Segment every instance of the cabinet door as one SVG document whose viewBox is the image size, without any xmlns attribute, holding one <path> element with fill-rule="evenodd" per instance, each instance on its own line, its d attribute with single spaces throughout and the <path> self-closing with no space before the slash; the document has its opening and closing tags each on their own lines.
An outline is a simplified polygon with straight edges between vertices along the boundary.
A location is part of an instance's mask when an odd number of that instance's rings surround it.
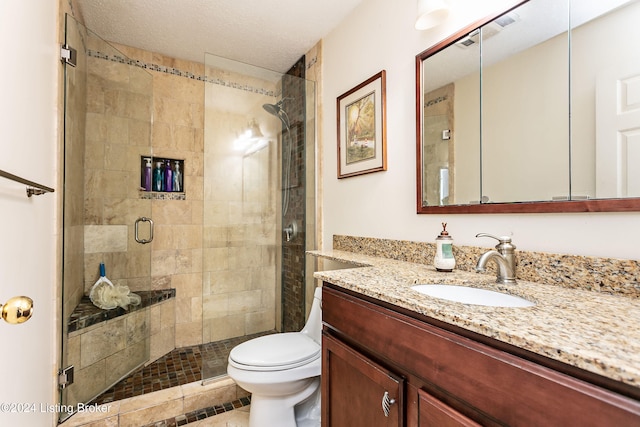
<svg viewBox="0 0 640 427">
<path fill-rule="evenodd" d="M 323 335 L 322 396 L 323 407 L 322 423 L 323 427 L 342 427 L 403 426 L 403 398 L 404 384 L 403 379 L 377 364 L 343 343 L 328 335 Z"/>
<path fill-rule="evenodd" d="M 422 390 L 418 390 L 419 419 L 418 426 L 421 427 L 479 427 L 480 425 L 434 397 L 428 393 Z"/>
</svg>

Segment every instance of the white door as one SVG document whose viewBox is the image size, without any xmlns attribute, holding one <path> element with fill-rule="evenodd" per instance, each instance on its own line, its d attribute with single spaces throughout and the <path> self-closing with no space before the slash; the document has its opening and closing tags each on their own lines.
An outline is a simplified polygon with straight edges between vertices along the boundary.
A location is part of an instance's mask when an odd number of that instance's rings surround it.
<svg viewBox="0 0 640 427">
<path fill-rule="evenodd" d="M 55 391 L 56 372 L 55 331 L 60 322 L 55 313 L 56 291 L 56 246 L 57 198 L 60 194 L 56 179 L 56 166 L 58 157 L 56 131 L 57 73 L 59 61 L 56 56 L 59 49 L 56 40 L 57 2 L 51 1 L 38 2 L 18 0 L 1 0 L 0 5 L 0 51 L 11 52 L 12 60 L 0 69 L 1 94 L 0 101 L 0 169 L 46 186 L 55 188 L 56 192 L 27 198 L 25 185 L 0 178 L 0 234 L 2 241 L 0 248 L 0 304 L 17 295 L 26 295 L 34 300 L 33 317 L 24 324 L 13 325 L 0 320 L 0 386 L 0 426 L 48 427 L 56 425 L 57 415 L 54 405 L 57 399 Z"/>
<path fill-rule="evenodd" d="M 640 197 L 640 59 L 624 67 L 619 67 L 614 71 L 603 73 L 598 79 L 596 89 L 596 198 Z"/>
</svg>

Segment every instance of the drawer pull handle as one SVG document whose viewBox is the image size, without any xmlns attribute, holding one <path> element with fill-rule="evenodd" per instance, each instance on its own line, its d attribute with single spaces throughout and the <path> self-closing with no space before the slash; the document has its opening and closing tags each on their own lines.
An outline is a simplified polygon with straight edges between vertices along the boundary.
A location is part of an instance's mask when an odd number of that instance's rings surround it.
<svg viewBox="0 0 640 427">
<path fill-rule="evenodd" d="M 395 404 L 396 400 L 391 398 L 390 398 L 389 394 L 386 390 L 385 392 L 382 399 L 382 409 L 385 416 L 386 417 L 388 417 L 390 411 L 391 405 Z"/>
</svg>

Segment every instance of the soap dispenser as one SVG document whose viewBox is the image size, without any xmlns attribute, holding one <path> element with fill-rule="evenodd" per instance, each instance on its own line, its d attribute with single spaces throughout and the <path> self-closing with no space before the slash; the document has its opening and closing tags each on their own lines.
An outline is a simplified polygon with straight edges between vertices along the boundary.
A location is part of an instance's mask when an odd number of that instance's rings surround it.
<svg viewBox="0 0 640 427">
<path fill-rule="evenodd" d="M 185 190 L 183 190 L 182 179 L 182 174 L 180 170 L 180 165 L 178 160 L 175 160 L 174 165 L 175 163 L 175 166 L 173 174 L 173 191 L 177 192 L 181 192 Z"/>
<path fill-rule="evenodd" d="M 164 189 L 163 183 L 164 183 L 162 167 L 162 162 L 159 161 L 156 163 L 156 167 L 153 172 L 153 190 L 156 191 L 163 191 Z"/>
<path fill-rule="evenodd" d="M 144 159 L 145 163 L 144 172 L 144 190 L 147 191 L 151 191 L 152 189 L 152 169 L 151 158 L 147 157 L 145 158 Z"/>
<path fill-rule="evenodd" d="M 446 230 L 447 223 L 442 223 L 443 231 L 436 237 L 436 253 L 434 259 L 434 265 L 437 271 L 444 272 L 451 272 L 456 264 L 452 249 L 453 239 Z"/>
</svg>

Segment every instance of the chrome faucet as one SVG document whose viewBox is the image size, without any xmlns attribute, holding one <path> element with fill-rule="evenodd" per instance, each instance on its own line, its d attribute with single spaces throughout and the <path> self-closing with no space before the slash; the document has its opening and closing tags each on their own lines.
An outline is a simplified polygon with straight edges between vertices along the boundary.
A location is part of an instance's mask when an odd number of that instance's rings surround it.
<svg viewBox="0 0 640 427">
<path fill-rule="evenodd" d="M 511 242 L 511 237 L 507 236 L 498 237 L 485 233 L 479 233 L 475 237 L 490 237 L 496 239 L 499 243 L 495 246 L 495 250 L 490 250 L 481 255 L 476 266 L 476 272 L 485 272 L 487 262 L 492 259 L 495 261 L 498 267 L 496 283 L 503 283 L 512 284 L 516 283 L 516 262 L 515 251 L 516 247 Z"/>
</svg>

